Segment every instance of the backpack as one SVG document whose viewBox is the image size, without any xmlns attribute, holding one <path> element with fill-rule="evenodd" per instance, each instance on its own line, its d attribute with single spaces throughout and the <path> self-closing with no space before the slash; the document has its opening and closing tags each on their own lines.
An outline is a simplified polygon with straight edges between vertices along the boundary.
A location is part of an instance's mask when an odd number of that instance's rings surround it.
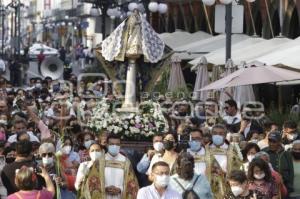
<svg viewBox="0 0 300 199">
<path fill-rule="evenodd" d="M 197 181 L 200 176 L 201 175 L 198 175 L 191 188 L 186 190 L 182 184 L 180 184 L 178 180 L 174 178 L 174 179 L 176 182 L 184 191 L 182 194 L 182 198 L 185 199 L 200 199 L 198 195 L 197 195 L 193 189 Z"/>
</svg>

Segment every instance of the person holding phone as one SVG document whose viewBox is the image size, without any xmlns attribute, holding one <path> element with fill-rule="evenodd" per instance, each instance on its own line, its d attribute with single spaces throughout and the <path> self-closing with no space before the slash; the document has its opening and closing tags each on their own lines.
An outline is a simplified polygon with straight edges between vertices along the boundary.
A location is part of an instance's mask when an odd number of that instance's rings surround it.
<svg viewBox="0 0 300 199">
<path fill-rule="evenodd" d="M 46 185 L 46 187 L 41 190 L 37 190 L 35 189 L 35 185 L 37 182 L 37 176 L 32 167 L 22 166 L 21 168 L 16 170 L 15 182 L 17 187 L 18 187 L 19 191 L 12 194 L 7 197 L 7 199 L 17 199 L 21 198 L 24 199 L 35 198 L 52 199 L 55 193 L 55 188 L 48 173 L 47 173 L 46 169 L 41 167 L 41 173 L 38 174 L 43 177 L 45 181 Z"/>
</svg>

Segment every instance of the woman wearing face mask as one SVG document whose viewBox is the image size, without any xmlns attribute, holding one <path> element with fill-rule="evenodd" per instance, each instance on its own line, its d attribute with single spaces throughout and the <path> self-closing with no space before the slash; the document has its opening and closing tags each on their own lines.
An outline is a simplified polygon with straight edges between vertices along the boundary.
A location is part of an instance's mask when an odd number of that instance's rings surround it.
<svg viewBox="0 0 300 199">
<path fill-rule="evenodd" d="M 80 147 L 79 146 L 79 151 L 78 153 L 80 157 L 80 162 L 90 161 L 88 160 L 90 160 L 89 151 L 90 146 L 95 142 L 94 140 L 94 136 L 90 133 L 84 133 L 84 134 L 80 136 L 84 138 L 82 138 L 82 143 Z"/>
<path fill-rule="evenodd" d="M 173 173 L 175 172 L 174 167 L 174 163 L 175 163 L 178 156 L 178 153 L 174 150 L 176 150 L 176 143 L 175 136 L 171 133 L 167 133 L 169 134 L 166 134 L 163 140 L 163 148 L 165 149 L 162 155 L 160 154 L 155 154 L 151 160 L 150 165 L 146 174 L 148 174 L 148 176 L 151 172 L 153 164 L 159 161 L 163 161 L 169 164 L 170 169 L 171 173 Z"/>
<path fill-rule="evenodd" d="M 228 180 L 230 187 L 230 189 L 228 189 L 228 193 L 225 195 L 224 199 L 252 199 L 256 197 L 256 199 L 262 198 L 262 197 L 261 193 L 257 192 L 257 190 L 255 194 L 253 190 L 249 190 L 249 186 L 246 174 L 242 171 L 238 170 L 233 170 L 229 175 Z"/>
<path fill-rule="evenodd" d="M 293 157 L 293 162 L 294 174 L 294 178 L 293 189 L 294 189 L 292 193 L 290 193 L 290 198 L 293 199 L 299 199 L 300 197 L 300 140 L 297 140 L 293 142 L 293 144 L 292 148 L 291 153 Z"/>
<path fill-rule="evenodd" d="M 80 186 L 83 181 L 83 180 L 89 169 L 93 164 L 93 163 L 101 158 L 102 154 L 102 150 L 99 144 L 98 143 L 95 143 L 91 144 L 88 151 L 89 151 L 90 161 L 86 161 L 81 163 L 78 169 L 78 170 L 75 183 L 75 189 L 78 190 L 79 190 Z"/>
<path fill-rule="evenodd" d="M 51 178 L 51 179 L 56 186 L 59 186 L 60 190 L 61 198 L 74 199 L 76 198 L 75 194 L 72 192 L 67 190 L 67 183 L 66 179 L 62 177 L 57 175 L 57 173 L 55 165 L 55 148 L 53 144 L 54 143 L 46 142 L 42 144 L 41 144 L 39 148 L 39 154 L 42 159 L 41 164 L 40 166 L 46 169 L 46 170 Z"/>
<path fill-rule="evenodd" d="M 213 198 L 210 185 L 205 175 L 200 174 L 200 175 L 195 174 L 194 171 L 194 159 L 192 155 L 187 152 L 183 152 L 179 154 L 179 155 L 176 162 L 177 168 L 176 167 L 177 173 L 178 174 L 175 174 L 171 177 L 170 182 L 170 186 L 184 196 L 183 198 L 190 198 L 185 195 L 186 194 L 191 195 L 189 197 L 211 199 Z M 190 192 L 189 194 L 185 191 L 192 189 L 193 193 Z"/>
<path fill-rule="evenodd" d="M 270 158 L 269 154 L 263 151 L 259 151 L 261 152 L 256 153 L 255 158 L 259 158 L 263 160 L 268 164 L 271 171 L 271 174 L 274 179 L 275 182 L 280 191 L 281 195 L 281 198 L 286 198 L 288 193 L 287 189 L 283 181 L 282 177 L 280 173 L 273 169 L 272 164 L 270 162 Z"/>
<path fill-rule="evenodd" d="M 260 149 L 257 144 L 253 143 L 248 143 L 242 151 L 243 157 L 244 159 L 243 168 L 246 173 L 248 172 L 249 163 L 254 159 L 256 152 L 257 154 L 260 150 Z"/>
<path fill-rule="evenodd" d="M 274 199 L 278 199 L 279 197 L 279 191 L 273 178 L 271 174 L 271 171 L 268 164 L 263 160 L 258 158 L 254 158 L 256 159 L 253 159 L 249 166 L 248 174 L 249 184 L 249 190 L 253 190 L 256 194 L 257 191 L 261 193 L 263 196 L 263 198 Z"/>
<path fill-rule="evenodd" d="M 175 137 L 172 133 L 169 133 L 164 137 L 163 142 L 165 151 L 162 157 L 162 160 L 167 163 L 168 163 L 170 168 L 171 174 L 174 172 L 174 165 L 178 156 L 178 152 L 177 154 L 176 149 L 177 143 Z"/>
<path fill-rule="evenodd" d="M 60 149 L 61 155 L 59 158 L 61 168 L 60 169 L 62 173 L 62 175 L 67 181 L 67 186 L 69 190 L 73 191 L 74 189 L 74 185 L 76 177 L 77 169 L 80 163 L 80 158 L 78 154 L 72 150 L 73 148 L 73 143 L 71 138 L 67 136 L 64 136 L 63 139 L 62 148 Z"/>
</svg>

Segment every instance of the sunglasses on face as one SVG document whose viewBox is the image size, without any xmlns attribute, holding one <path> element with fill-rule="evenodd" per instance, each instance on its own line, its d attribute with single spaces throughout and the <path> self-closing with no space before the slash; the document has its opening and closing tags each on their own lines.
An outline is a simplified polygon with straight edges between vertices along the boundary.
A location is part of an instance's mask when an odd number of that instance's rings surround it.
<svg viewBox="0 0 300 199">
<path fill-rule="evenodd" d="M 53 153 L 42 153 L 41 156 L 44 157 L 49 156 L 47 157 L 52 157 L 53 155 Z"/>
</svg>

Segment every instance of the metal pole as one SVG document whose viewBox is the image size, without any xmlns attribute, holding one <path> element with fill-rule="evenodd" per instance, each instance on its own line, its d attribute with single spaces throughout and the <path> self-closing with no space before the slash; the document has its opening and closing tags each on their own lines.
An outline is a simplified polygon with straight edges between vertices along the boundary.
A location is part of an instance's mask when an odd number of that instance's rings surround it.
<svg viewBox="0 0 300 199">
<path fill-rule="evenodd" d="M 14 13 L 12 10 L 11 15 L 11 56 L 13 56 L 14 50 L 14 45 L 13 47 L 14 42 L 13 44 L 14 36 Z"/>
<path fill-rule="evenodd" d="M 18 44 L 17 37 L 17 32 L 18 34 L 17 27 L 17 19 L 18 13 L 17 12 L 17 8 L 15 5 L 14 9 L 15 7 L 15 16 L 14 20 L 15 26 L 14 32 L 15 38 L 14 38 L 16 43 L 15 44 L 14 48 L 15 50 L 14 54 L 16 58 L 17 54 L 17 44 L 18 46 L 17 42 Z"/>
<path fill-rule="evenodd" d="M 18 12 L 18 37 L 17 41 L 18 41 L 17 47 L 18 53 L 17 51 L 18 56 L 20 56 L 21 40 L 21 12 L 20 8 L 21 4 L 20 0 L 18 2 L 17 8 Z"/>
<path fill-rule="evenodd" d="M 225 30 L 226 34 L 226 61 L 225 59 L 226 63 L 228 59 L 231 59 L 231 45 L 232 29 L 232 3 L 231 3 L 227 5 L 226 6 L 226 14 L 225 18 L 226 26 Z"/>
<path fill-rule="evenodd" d="M 4 27 L 5 29 L 4 25 L 4 21 L 5 13 L 4 14 L 5 10 L 3 6 L 2 9 L 3 7 L 2 14 L 2 46 L 1 47 L 2 57 L 4 60 L 4 41 L 5 37 L 4 36 L 5 32 Z"/>
<path fill-rule="evenodd" d="M 106 26 L 105 28 L 106 24 L 106 15 L 107 9 L 106 5 L 102 8 L 104 8 L 102 14 L 102 25 L 101 23 L 102 29 L 102 40 L 104 40 L 106 36 Z"/>
</svg>

